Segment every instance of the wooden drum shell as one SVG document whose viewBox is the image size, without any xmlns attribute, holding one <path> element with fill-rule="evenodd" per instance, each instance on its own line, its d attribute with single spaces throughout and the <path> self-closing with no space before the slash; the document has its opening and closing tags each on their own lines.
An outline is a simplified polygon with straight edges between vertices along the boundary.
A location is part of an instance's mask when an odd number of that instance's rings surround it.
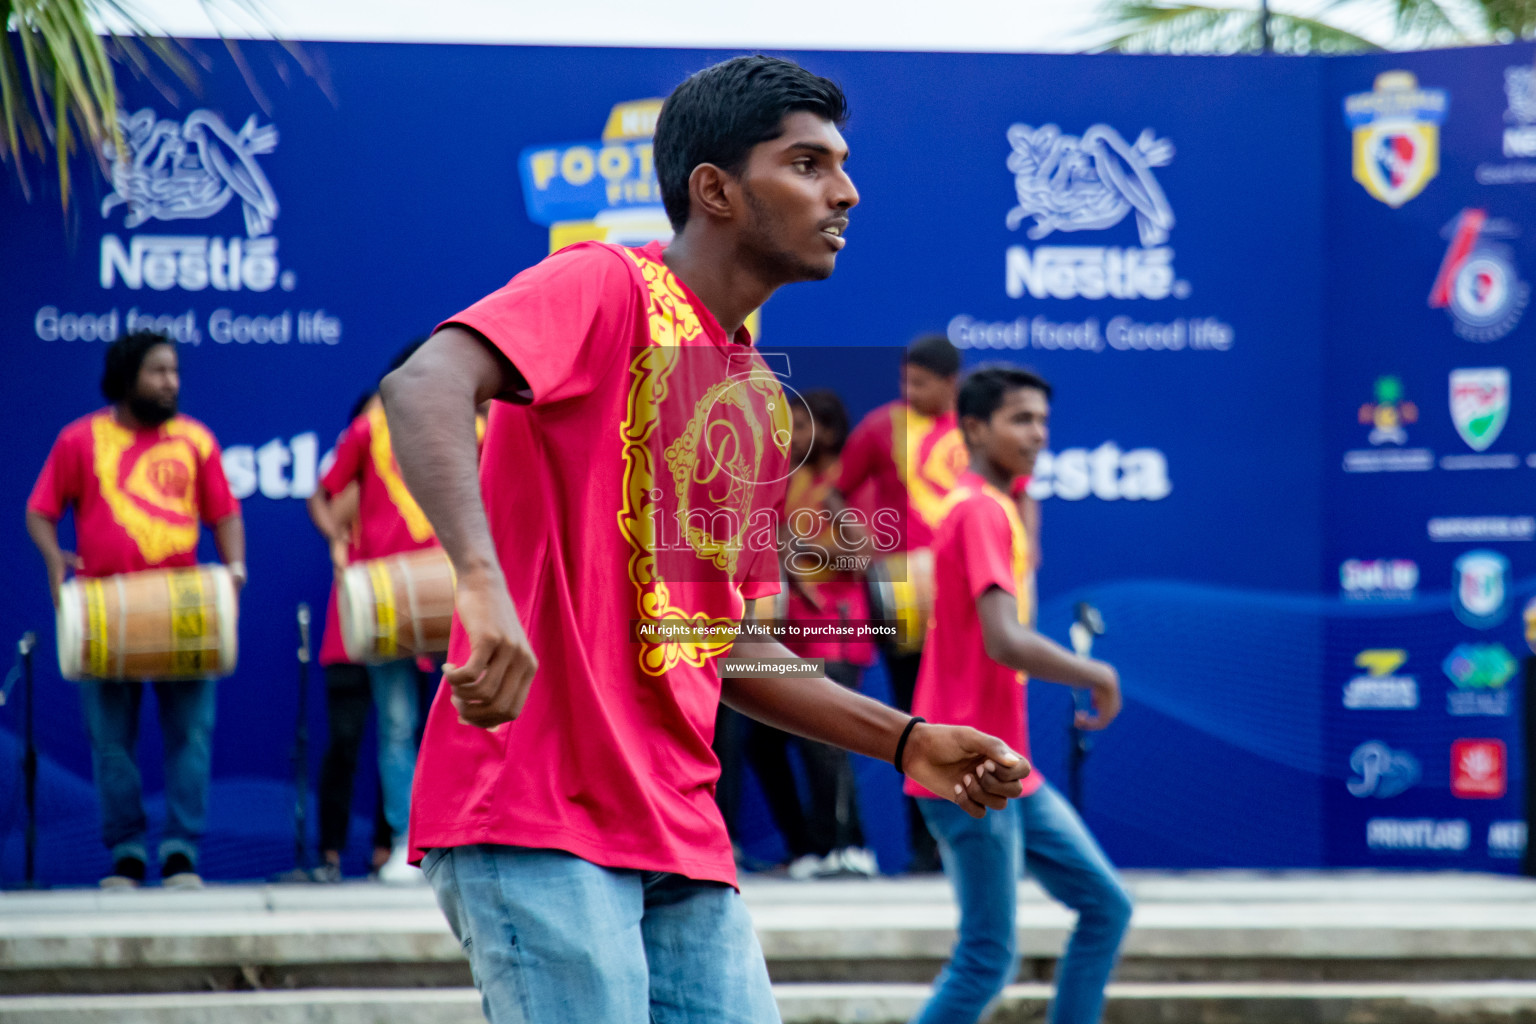
<svg viewBox="0 0 1536 1024">
<path fill-rule="evenodd" d="M 444 550 L 434 547 L 394 556 L 364 561 L 348 566 L 343 575 L 339 597 L 339 615 L 344 647 L 349 663 L 373 664 L 447 650 L 454 608 L 454 572 Z"/>
<path fill-rule="evenodd" d="M 59 666 L 64 678 L 72 681 L 91 680 L 136 681 L 219 678 L 235 672 L 238 655 L 238 605 L 232 576 L 223 565 L 205 565 L 192 568 L 154 570 L 97 578 L 78 577 L 62 584 L 56 618 Z"/>
</svg>

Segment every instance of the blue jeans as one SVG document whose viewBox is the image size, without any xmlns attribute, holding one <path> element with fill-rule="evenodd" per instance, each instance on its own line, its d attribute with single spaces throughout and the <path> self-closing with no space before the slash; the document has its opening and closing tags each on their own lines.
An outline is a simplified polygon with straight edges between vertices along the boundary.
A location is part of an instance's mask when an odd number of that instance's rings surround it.
<svg viewBox="0 0 1536 1024">
<path fill-rule="evenodd" d="M 205 827 L 211 759 L 211 736 L 215 720 L 216 684 L 211 680 L 158 682 L 151 684 L 124 682 L 83 682 L 78 685 L 92 749 L 92 769 L 101 803 L 103 839 L 114 861 L 129 857 L 147 862 L 147 819 L 143 804 L 141 778 L 135 757 L 143 692 L 150 684 L 155 688 L 164 746 L 167 821 L 158 853 L 161 861 L 178 852 L 197 865 L 198 845 Z"/>
<path fill-rule="evenodd" d="M 1020 963 L 1015 916 L 1018 881 L 1026 871 L 1052 896 L 1080 914 L 1055 974 L 1056 991 L 1049 1014 L 1050 1024 L 1096 1024 L 1101 1018 L 1105 988 L 1132 914 L 1132 903 L 1110 863 L 1074 809 L 1047 783 L 1030 796 L 1010 803 L 1006 809 L 975 820 L 950 802 L 924 798 L 917 802 L 938 841 L 946 875 L 952 880 L 960 910 L 959 937 L 950 962 L 936 979 L 934 995 L 915 1019 L 919 1024 L 974 1024 L 1007 984 L 1016 977 Z"/>
<path fill-rule="evenodd" d="M 493 1024 L 778 1024 L 779 1018 L 760 946 L 740 896 L 730 885 L 688 879 L 676 874 L 601 867 L 566 852 L 495 845 L 475 845 L 429 850 L 422 864 L 440 905 L 468 957 L 485 1016 Z"/>
<path fill-rule="evenodd" d="M 418 672 L 414 660 L 408 658 L 375 665 L 369 665 L 367 669 L 377 713 L 378 731 L 378 759 L 385 815 L 395 843 L 404 843 L 409 825 L 411 792 L 417 755 L 417 728 L 419 721 Z"/>
</svg>

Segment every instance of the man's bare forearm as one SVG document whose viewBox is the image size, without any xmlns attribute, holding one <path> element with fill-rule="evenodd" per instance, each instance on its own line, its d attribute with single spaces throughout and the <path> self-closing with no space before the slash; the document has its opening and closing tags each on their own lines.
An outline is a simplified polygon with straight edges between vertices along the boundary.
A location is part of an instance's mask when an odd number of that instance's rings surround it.
<svg viewBox="0 0 1536 1024">
<path fill-rule="evenodd" d="M 761 722 L 805 738 L 829 744 L 881 760 L 889 760 L 910 716 L 823 678 L 772 678 L 729 678 L 722 680 L 722 701 L 734 709 Z M 732 658 L 792 659 L 798 656 L 776 641 L 758 640 L 735 643 L 731 652 Z"/>
<path fill-rule="evenodd" d="M 1105 669 L 1101 663 L 1080 657 L 1017 620 L 1017 602 L 1013 595 L 995 587 L 978 598 L 978 613 L 981 619 L 986 652 L 989 658 L 1008 667 L 1027 673 L 1033 678 L 1075 686 L 1095 686 L 1105 681 Z"/>
<path fill-rule="evenodd" d="M 243 564 L 245 560 L 245 535 L 242 516 L 236 514 L 227 516 L 214 525 L 215 544 L 225 565 Z"/>
<path fill-rule="evenodd" d="M 475 411 L 478 404 L 502 390 L 486 374 L 500 375 L 496 359 L 482 341 L 467 332 L 450 328 L 437 334 L 404 365 L 387 376 L 379 389 L 384 403 L 395 457 L 409 490 L 428 517 L 444 550 L 459 573 L 500 571 L 479 486 Z"/>
</svg>

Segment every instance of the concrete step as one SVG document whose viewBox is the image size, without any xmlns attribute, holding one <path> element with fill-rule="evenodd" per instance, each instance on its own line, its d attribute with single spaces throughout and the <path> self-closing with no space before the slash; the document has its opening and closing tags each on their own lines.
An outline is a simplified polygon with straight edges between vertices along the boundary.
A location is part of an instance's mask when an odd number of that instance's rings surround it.
<svg viewBox="0 0 1536 1024">
<path fill-rule="evenodd" d="M 454 987 L 469 984 L 468 968 L 429 891 L 357 883 L 338 886 L 226 886 L 195 892 L 81 890 L 0 895 L 0 993 L 90 993 L 312 988 Z M 1138 903 L 1118 977 L 1123 982 L 1536 981 L 1536 883 L 1522 878 L 1461 875 L 1262 875 L 1234 873 L 1195 876 L 1131 875 L 1128 883 Z M 957 912 L 943 879 L 800 883 L 747 878 L 742 889 L 776 983 L 929 982 L 947 957 L 954 941 Z M 1019 889 L 1019 943 L 1025 959 L 1022 981 L 1046 981 L 1072 924 L 1071 914 L 1028 883 Z"/>
<path fill-rule="evenodd" d="M 1481 982 L 1446 984 L 1119 984 L 1111 986 L 1104 1024 L 1501 1024 L 1536 1022 L 1536 982 Z M 374 989 L 240 992 L 152 995 L 0 997 L 0 1019 L 10 1024 L 206 1024 L 352 1024 L 483 1024 L 477 993 L 467 987 L 429 990 Z M 928 986 L 893 984 L 802 984 L 774 986 L 785 1024 L 896 1024 L 907 1021 L 928 995 Z M 1050 990 L 1044 985 L 1016 985 L 1009 988 L 991 1019 L 992 1024 L 1035 1024 L 1041 1019 Z"/>
</svg>

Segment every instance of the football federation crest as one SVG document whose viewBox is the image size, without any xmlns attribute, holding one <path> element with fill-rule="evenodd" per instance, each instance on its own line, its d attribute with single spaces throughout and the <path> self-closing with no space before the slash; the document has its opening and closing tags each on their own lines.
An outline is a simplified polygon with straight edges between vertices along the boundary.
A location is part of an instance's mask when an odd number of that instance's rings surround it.
<svg viewBox="0 0 1536 1024">
<path fill-rule="evenodd" d="M 1530 288 L 1518 275 L 1509 246 L 1494 240 L 1511 237 L 1516 233 L 1513 225 L 1501 219 L 1490 219 L 1485 210 L 1468 208 L 1462 211 L 1445 229 L 1449 244 L 1429 296 L 1430 308 L 1447 308 L 1457 334 L 1468 340 L 1484 342 L 1498 339 L 1509 333 L 1519 321 L 1528 302 Z"/>
<path fill-rule="evenodd" d="M 1475 451 L 1482 452 L 1489 448 L 1500 434 L 1507 419 L 1510 399 L 1510 372 L 1504 367 L 1454 369 L 1449 376 L 1449 402 L 1452 421 L 1463 440 Z"/>
<path fill-rule="evenodd" d="M 1372 197 L 1396 209 L 1417 196 L 1438 172 L 1439 127 L 1448 111 L 1448 91 L 1440 89 L 1421 89 L 1414 74 L 1404 71 L 1391 71 L 1377 75 L 1372 92 L 1349 95 L 1344 100 L 1345 119 L 1353 134 L 1353 176 Z"/>
<path fill-rule="evenodd" d="M 1510 562 L 1503 556 L 1490 550 L 1475 550 L 1462 555 L 1454 562 L 1453 609 L 1461 621 L 1474 628 L 1487 629 L 1499 624 L 1507 617 L 1507 583 Z"/>
</svg>

